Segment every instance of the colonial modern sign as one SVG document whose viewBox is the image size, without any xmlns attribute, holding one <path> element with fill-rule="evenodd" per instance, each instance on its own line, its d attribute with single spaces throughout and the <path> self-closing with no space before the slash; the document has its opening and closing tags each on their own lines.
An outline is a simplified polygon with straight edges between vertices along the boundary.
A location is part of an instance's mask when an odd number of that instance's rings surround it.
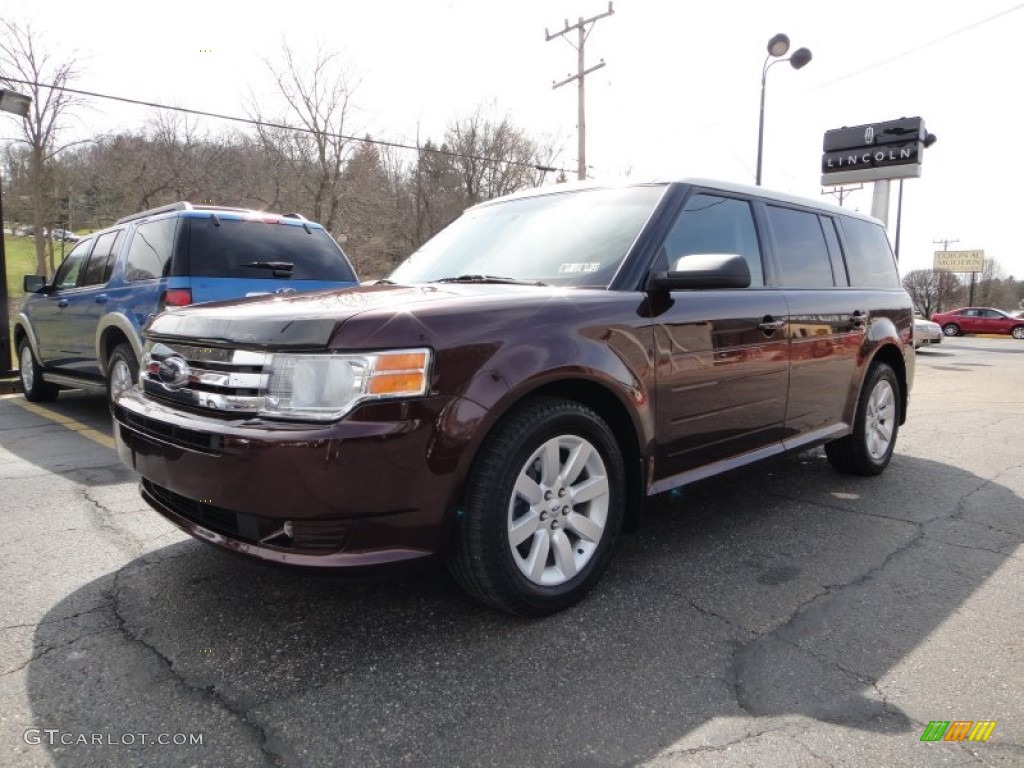
<svg viewBox="0 0 1024 768">
<path fill-rule="evenodd" d="M 921 117 L 912 117 L 878 123 L 829 130 L 824 134 L 821 185 L 853 184 L 888 179 L 920 177 L 923 152 L 928 135 Z"/>
<path fill-rule="evenodd" d="M 962 250 L 960 251 L 934 251 L 934 269 L 939 270 L 964 273 L 971 272 L 982 272 L 984 268 L 984 250 Z"/>
</svg>

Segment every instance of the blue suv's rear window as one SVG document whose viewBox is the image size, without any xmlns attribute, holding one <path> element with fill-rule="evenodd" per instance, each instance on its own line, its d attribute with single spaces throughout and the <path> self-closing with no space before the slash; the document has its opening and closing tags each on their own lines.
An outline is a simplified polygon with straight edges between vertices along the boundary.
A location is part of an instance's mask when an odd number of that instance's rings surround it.
<svg viewBox="0 0 1024 768">
<path fill-rule="evenodd" d="M 248 219 L 208 218 L 188 218 L 186 259 L 188 264 L 187 273 L 197 277 L 260 278 L 331 281 L 356 281 L 355 277 L 339 248 L 321 227 L 308 229 L 299 225 Z"/>
</svg>

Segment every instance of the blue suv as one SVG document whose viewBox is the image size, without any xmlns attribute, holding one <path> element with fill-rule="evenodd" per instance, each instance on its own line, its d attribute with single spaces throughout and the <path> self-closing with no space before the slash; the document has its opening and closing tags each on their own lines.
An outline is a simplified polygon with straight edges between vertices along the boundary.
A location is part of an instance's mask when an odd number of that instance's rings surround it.
<svg viewBox="0 0 1024 768">
<path fill-rule="evenodd" d="M 115 224 L 78 242 L 59 267 L 51 284 L 39 276 L 25 276 L 23 286 L 28 295 L 13 327 L 24 394 L 29 401 L 54 400 L 61 387 L 105 389 L 109 398 L 136 382 L 142 352 L 141 329 L 155 314 L 168 307 L 262 295 L 347 287 L 357 284 L 356 274 L 342 250 L 323 227 L 297 214 L 272 214 L 250 210 L 179 202 L 124 217 Z"/>
</svg>

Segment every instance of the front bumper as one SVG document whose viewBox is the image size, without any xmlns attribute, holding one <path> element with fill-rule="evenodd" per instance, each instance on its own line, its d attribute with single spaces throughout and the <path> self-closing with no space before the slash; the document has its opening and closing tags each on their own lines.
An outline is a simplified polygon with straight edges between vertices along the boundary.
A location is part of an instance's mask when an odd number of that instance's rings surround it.
<svg viewBox="0 0 1024 768">
<path fill-rule="evenodd" d="M 115 437 L 120 458 L 142 476 L 141 495 L 158 512 L 187 533 L 216 546 L 272 562 L 327 568 L 364 568 L 427 558 L 440 553 L 447 538 L 448 514 L 458 499 L 468 462 L 466 420 L 478 416 L 479 406 L 459 398 L 431 397 L 403 402 L 367 404 L 335 424 L 281 424 L 254 419 L 227 421 L 166 407 L 133 389 L 119 396 L 115 408 Z"/>
</svg>

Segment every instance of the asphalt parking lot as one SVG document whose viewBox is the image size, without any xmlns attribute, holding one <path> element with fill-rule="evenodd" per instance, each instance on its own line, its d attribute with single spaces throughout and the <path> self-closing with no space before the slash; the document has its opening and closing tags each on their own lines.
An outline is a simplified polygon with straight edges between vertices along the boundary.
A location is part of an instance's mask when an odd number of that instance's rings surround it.
<svg viewBox="0 0 1024 768">
<path fill-rule="evenodd" d="M 116 459 L 103 398 L 67 392 L 46 407 L 27 406 L 19 395 L 0 398 L 0 549 L 0 766 L 462 766 L 781 766 L 1024 765 L 1024 599 L 1024 342 L 966 337 L 920 351 L 910 416 L 887 474 L 871 480 L 835 474 L 820 450 L 690 487 L 655 505 L 640 532 L 625 536 L 606 576 L 589 598 L 569 611 L 541 621 L 515 620 L 475 605 L 439 570 L 393 580 L 356 583 L 263 567 L 220 553 L 179 533 L 142 504 L 132 474 Z M 987 742 L 922 742 L 921 734 L 933 720 L 997 721 Z"/>
</svg>

